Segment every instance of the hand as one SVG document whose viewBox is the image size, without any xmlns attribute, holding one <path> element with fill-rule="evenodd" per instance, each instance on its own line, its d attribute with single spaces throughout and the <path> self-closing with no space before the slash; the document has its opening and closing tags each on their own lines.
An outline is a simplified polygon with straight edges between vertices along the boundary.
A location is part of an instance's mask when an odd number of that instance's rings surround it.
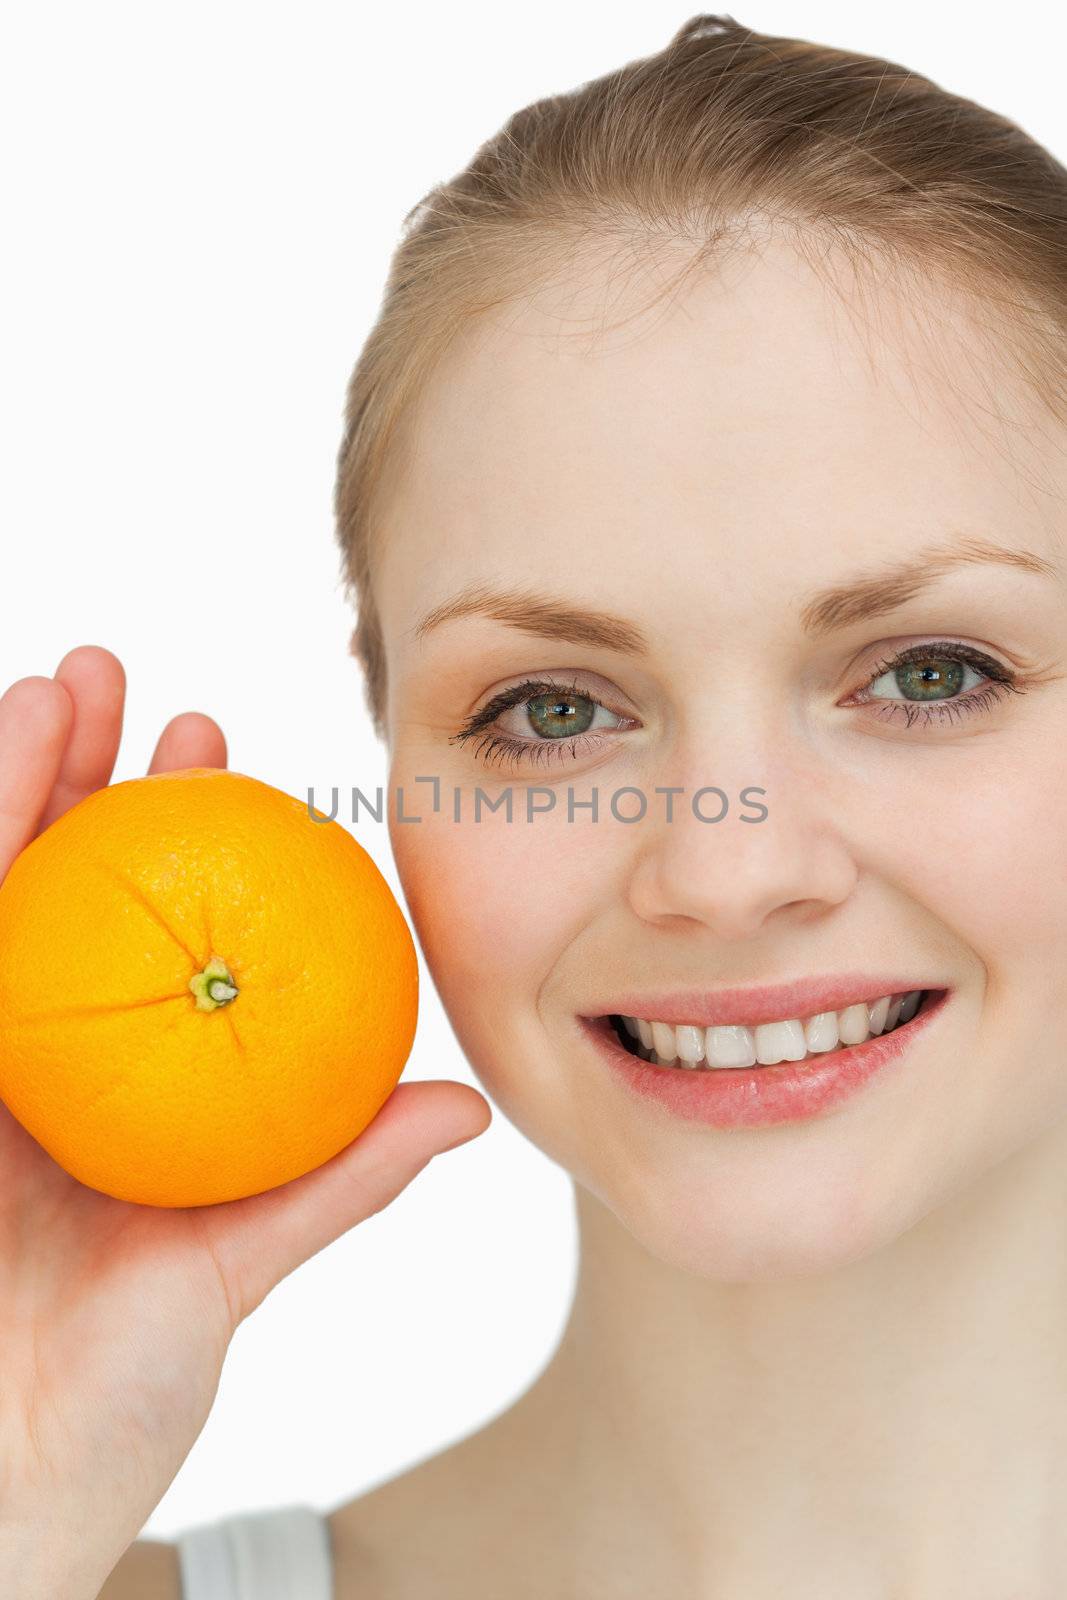
<svg viewBox="0 0 1067 1600">
<path fill-rule="evenodd" d="M 0 1103 L 0 1594 L 90 1600 L 176 1476 L 209 1414 L 230 1340 L 239 1324 L 287 1274 L 359 1222 L 387 1206 L 437 1154 L 482 1133 L 492 1119 L 488 1102 L 473 1088 L 448 1079 L 400 1084 L 360 1137 L 320 1168 L 267 1193 L 208 1207 L 175 1209 L 141 1206 L 104 1196 L 65 1173 Z M 121 734 L 126 675 L 119 660 L 104 648 L 82 645 L 65 655 L 53 678 L 30 676 L 15 682 L 0 699 L 0 879 L 20 851 L 51 822 L 111 778 Z M 167 723 L 157 744 L 149 772 L 227 764 L 224 735 L 212 718 L 190 711 Z M 38 1580 L 27 1577 L 26 1561 L 42 1563 Z"/>
</svg>

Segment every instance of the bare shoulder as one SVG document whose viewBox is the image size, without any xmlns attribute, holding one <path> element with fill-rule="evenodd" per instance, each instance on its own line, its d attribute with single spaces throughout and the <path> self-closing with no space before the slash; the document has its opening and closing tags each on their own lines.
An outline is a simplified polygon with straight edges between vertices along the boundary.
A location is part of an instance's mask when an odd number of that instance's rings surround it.
<svg viewBox="0 0 1067 1600">
<path fill-rule="evenodd" d="M 137 1540 L 126 1550 L 99 1592 L 98 1600 L 182 1600 L 178 1549 L 174 1543 L 152 1540 Z"/>
<path fill-rule="evenodd" d="M 510 1457 L 505 1420 L 500 1417 L 477 1432 L 335 1509 L 328 1518 L 334 1558 L 334 1600 L 424 1600 L 429 1593 L 439 1600 L 477 1600 L 507 1592 L 517 1600 L 526 1590 L 509 1569 L 516 1556 L 508 1488 L 516 1482 L 515 1459 Z M 477 1572 L 472 1570 L 471 1549 L 478 1548 Z"/>
<path fill-rule="evenodd" d="M 442 1452 L 336 1508 L 327 1518 L 333 1552 L 334 1600 L 397 1600 L 416 1588 L 418 1580 L 413 1563 L 424 1553 L 444 1500 L 453 1501 L 456 1449 Z"/>
</svg>

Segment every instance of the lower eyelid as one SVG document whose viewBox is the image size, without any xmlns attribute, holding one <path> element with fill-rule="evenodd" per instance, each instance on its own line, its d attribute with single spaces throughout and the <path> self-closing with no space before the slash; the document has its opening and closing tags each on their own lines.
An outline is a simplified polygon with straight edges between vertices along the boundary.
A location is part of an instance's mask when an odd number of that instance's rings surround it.
<svg viewBox="0 0 1067 1600">
<path fill-rule="evenodd" d="M 942 722 L 959 726 L 964 716 L 990 713 L 994 704 L 1014 692 L 1022 692 L 1021 687 L 993 679 L 988 679 L 966 692 L 938 701 L 918 701 L 902 698 L 878 697 L 857 703 L 868 708 L 877 707 L 875 714 L 882 722 L 903 720 L 908 730 L 916 723 Z"/>
<path fill-rule="evenodd" d="M 490 728 L 474 735 L 475 742 L 472 754 L 486 765 L 491 765 L 494 752 L 499 751 L 506 760 L 519 767 L 525 761 L 563 760 L 572 751 L 574 760 L 583 752 L 587 743 L 602 744 L 604 740 L 585 734 L 572 735 L 558 740 L 544 739 L 520 740 L 506 735 L 494 734 Z"/>
</svg>

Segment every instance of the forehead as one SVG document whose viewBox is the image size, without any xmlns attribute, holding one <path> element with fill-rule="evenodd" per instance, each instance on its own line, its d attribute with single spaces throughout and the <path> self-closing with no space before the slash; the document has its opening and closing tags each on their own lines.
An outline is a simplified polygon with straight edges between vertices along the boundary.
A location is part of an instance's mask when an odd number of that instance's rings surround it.
<svg viewBox="0 0 1067 1600">
<path fill-rule="evenodd" d="M 469 323 L 424 387 L 408 424 L 404 464 L 386 499 L 375 588 L 386 632 L 466 582 L 488 576 L 544 580 L 552 562 L 594 577 L 607 552 L 625 563 L 682 550 L 722 563 L 744 561 L 757 544 L 808 573 L 813 543 L 848 532 L 853 543 L 894 551 L 908 531 L 961 526 L 986 532 L 1018 517 L 1022 498 L 1031 528 L 1055 517 L 1044 497 L 1059 498 L 1063 438 L 976 323 L 965 296 L 917 277 L 877 277 L 827 257 L 818 271 L 786 241 L 773 239 L 687 273 L 677 251 L 619 261 L 618 252 L 591 251 L 530 295 Z"/>
</svg>

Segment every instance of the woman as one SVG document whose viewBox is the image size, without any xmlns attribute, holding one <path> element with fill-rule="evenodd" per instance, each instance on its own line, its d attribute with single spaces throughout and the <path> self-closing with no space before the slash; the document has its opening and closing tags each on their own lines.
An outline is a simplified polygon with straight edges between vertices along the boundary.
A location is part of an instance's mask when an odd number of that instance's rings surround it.
<svg viewBox="0 0 1067 1600">
<path fill-rule="evenodd" d="M 130 1547 L 202 1427 L 232 1329 L 288 1271 L 365 1214 L 348 1192 L 354 1173 L 384 1205 L 438 1149 L 483 1131 L 488 1106 L 463 1085 L 402 1085 L 358 1144 L 306 1179 L 249 1202 L 164 1218 L 81 1192 L 8 1128 L 8 1204 L 36 1244 L 9 1253 L 21 1387 L 5 1397 L 15 1462 L 7 1551 L 33 1572 L 28 1594 L 102 1595 L 221 1600 L 553 1595 L 849 1596 L 1055 1595 L 1067 1581 L 1063 1538 L 1067 1183 L 1067 827 L 1067 576 L 1062 525 L 1067 173 L 1014 125 L 895 66 L 697 16 L 660 55 L 524 111 L 415 211 L 353 381 L 338 486 L 338 535 L 360 610 L 354 643 L 395 791 L 437 773 L 442 804 L 390 836 L 419 940 L 459 1040 L 493 1103 L 573 1177 L 582 1248 L 577 1293 L 560 1348 L 515 1406 L 458 1445 L 324 1517 L 300 1507 Z M 18 842 L 111 773 L 121 689 L 114 657 L 75 651 L 54 682 L 24 679 L 2 701 L 9 842 Z M 209 719 L 180 719 L 161 740 L 155 767 L 224 762 L 223 736 Z M 83 1256 L 94 1247 L 92 1345 L 86 1305 L 49 1289 L 60 1248 Z M 198 1331 L 173 1313 L 192 1291 L 205 1305 Z"/>
</svg>

